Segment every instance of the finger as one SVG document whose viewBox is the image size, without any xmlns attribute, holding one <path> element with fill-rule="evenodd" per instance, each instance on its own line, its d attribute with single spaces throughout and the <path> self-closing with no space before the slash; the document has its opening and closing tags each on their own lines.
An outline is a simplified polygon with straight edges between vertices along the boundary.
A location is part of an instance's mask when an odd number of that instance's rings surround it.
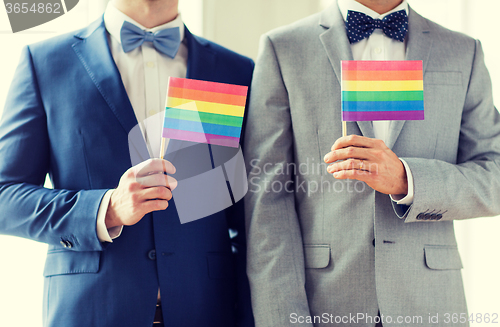
<svg viewBox="0 0 500 327">
<path fill-rule="evenodd" d="M 356 135 L 350 135 L 348 136 L 342 137 L 336 140 L 336 142 L 332 145 L 331 150 L 333 151 L 351 146 L 358 147 L 373 148 L 378 147 L 385 146 L 385 144 L 382 140 L 369 138 L 367 137 Z"/>
<path fill-rule="evenodd" d="M 156 200 L 152 200 L 146 201 L 141 204 L 141 208 L 143 211 L 144 215 L 151 212 L 156 211 L 164 210 L 167 209 L 168 205 L 168 201 L 164 200 L 160 200 L 158 199 Z"/>
<path fill-rule="evenodd" d="M 366 148 L 354 147 L 348 147 L 333 151 L 324 156 L 324 161 L 327 163 L 331 163 L 340 160 L 346 160 L 352 158 L 360 160 L 369 160 L 373 158 L 373 156 L 371 153 L 371 149 Z"/>
<path fill-rule="evenodd" d="M 364 160 L 354 159 L 348 159 L 346 160 L 337 162 L 328 166 L 327 171 L 332 174 L 338 171 L 345 170 L 350 170 L 355 169 L 360 170 L 369 171 L 369 166 L 368 161 Z"/>
<path fill-rule="evenodd" d="M 372 175 L 370 172 L 362 170 L 352 169 L 350 170 L 341 170 L 334 173 L 333 172 L 333 177 L 337 179 L 352 179 L 361 181 L 366 182 L 370 181 L 371 175 Z"/>
<path fill-rule="evenodd" d="M 176 170 L 172 163 L 166 160 L 160 159 L 154 158 L 156 159 L 150 159 L 141 163 L 134 167 L 135 168 L 136 176 L 142 177 L 158 173 L 160 172 L 170 174 L 175 174 Z"/>
<path fill-rule="evenodd" d="M 150 187 L 154 187 L 161 186 L 169 188 L 171 190 L 175 189 L 178 183 L 176 179 L 171 176 L 165 174 L 161 172 L 155 174 L 149 175 L 142 177 L 136 177 L 136 181 L 140 184 L 145 188 Z"/>
<path fill-rule="evenodd" d="M 168 201 L 172 199 L 172 194 L 171 190 L 165 187 L 153 187 L 147 188 L 139 192 L 139 201 L 142 202 L 153 200 L 166 200 Z"/>
</svg>

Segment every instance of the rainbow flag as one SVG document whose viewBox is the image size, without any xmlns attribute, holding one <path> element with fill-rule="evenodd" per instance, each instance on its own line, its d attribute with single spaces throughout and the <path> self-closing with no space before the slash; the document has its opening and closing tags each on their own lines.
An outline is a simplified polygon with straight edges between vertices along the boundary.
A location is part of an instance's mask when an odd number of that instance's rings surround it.
<svg viewBox="0 0 500 327">
<path fill-rule="evenodd" d="M 407 120 L 424 120 L 423 72 L 422 61 L 342 61 L 342 121 Z"/>
<path fill-rule="evenodd" d="M 162 136 L 166 138 L 233 147 L 239 147 L 239 142 L 243 120 L 248 86 L 244 86 L 170 77 L 167 95 L 165 116 Z"/>
</svg>

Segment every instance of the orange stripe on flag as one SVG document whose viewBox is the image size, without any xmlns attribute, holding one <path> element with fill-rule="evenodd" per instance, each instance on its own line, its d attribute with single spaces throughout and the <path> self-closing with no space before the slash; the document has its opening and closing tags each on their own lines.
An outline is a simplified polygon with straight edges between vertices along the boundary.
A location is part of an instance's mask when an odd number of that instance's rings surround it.
<svg viewBox="0 0 500 327">
<path fill-rule="evenodd" d="M 357 81 L 387 81 L 410 80 L 423 80 L 423 74 L 421 70 L 392 71 L 367 71 L 343 70 L 342 73 L 342 80 Z"/>
<path fill-rule="evenodd" d="M 203 91 L 191 89 L 186 89 L 174 87 L 169 87 L 168 92 L 168 96 L 171 97 L 185 99 L 189 100 L 200 101 L 225 104 L 239 106 L 245 106 L 246 100 L 246 96 L 241 96 L 222 93 Z"/>
</svg>

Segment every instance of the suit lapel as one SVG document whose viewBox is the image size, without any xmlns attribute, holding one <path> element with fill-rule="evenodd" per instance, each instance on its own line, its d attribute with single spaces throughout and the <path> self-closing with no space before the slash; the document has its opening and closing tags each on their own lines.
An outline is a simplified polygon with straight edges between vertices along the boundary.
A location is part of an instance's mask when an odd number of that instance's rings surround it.
<svg viewBox="0 0 500 327">
<path fill-rule="evenodd" d="M 353 60 L 350 44 L 347 38 L 344 20 L 341 15 L 341 14 L 336 1 L 331 6 L 322 12 L 321 16 L 320 25 L 327 29 L 327 30 L 320 35 L 320 39 L 323 45 L 340 85 L 341 83 L 341 60 Z M 374 135 L 372 123 L 368 121 L 361 121 L 357 123 L 361 131 L 363 136 L 374 138 Z"/>
<path fill-rule="evenodd" d="M 185 30 L 185 35 L 188 45 L 188 57 L 187 78 L 210 81 L 217 81 L 213 78 L 218 75 L 214 73 L 217 71 L 215 65 L 216 63 L 216 53 L 210 50 L 207 42 L 203 39 L 197 37 L 189 32 L 187 28 Z"/>
<path fill-rule="evenodd" d="M 410 8 L 409 9 L 409 30 L 407 38 L 406 60 L 423 60 L 423 72 L 425 75 L 426 68 L 432 45 L 432 39 L 429 27 L 427 22 L 425 19 Z M 390 125 L 389 135 L 386 144 L 388 147 L 392 149 L 406 121 L 392 121 Z"/>
<path fill-rule="evenodd" d="M 217 58 L 216 53 L 209 48 L 209 44 L 205 40 L 194 35 L 185 27 L 185 37 L 188 49 L 188 62 L 186 78 L 209 81 L 222 82 L 222 81 L 217 80 L 216 65 Z M 193 145 L 195 143 L 176 140 L 170 140 L 166 151 L 168 155 L 168 160 L 174 160 L 178 150 Z"/>
<path fill-rule="evenodd" d="M 93 82 L 124 129 L 128 133 L 134 126 L 138 124 L 132 107 L 121 79 L 121 77 L 110 51 L 103 19 L 99 19 L 74 37 L 78 39 L 72 46 L 82 64 Z"/>
</svg>

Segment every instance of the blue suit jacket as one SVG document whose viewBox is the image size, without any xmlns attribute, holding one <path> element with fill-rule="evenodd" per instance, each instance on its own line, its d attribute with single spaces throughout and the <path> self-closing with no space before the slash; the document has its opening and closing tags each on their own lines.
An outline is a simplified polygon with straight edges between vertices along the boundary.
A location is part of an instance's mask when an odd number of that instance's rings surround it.
<svg viewBox="0 0 500 327">
<path fill-rule="evenodd" d="M 54 38 L 25 48 L 8 96 L 0 131 L 0 233 L 18 236 L 50 244 L 45 268 L 44 326 L 152 326 L 158 288 L 161 287 L 164 318 L 167 326 L 235 326 L 237 321 L 244 325 L 253 325 L 253 320 L 249 306 L 244 264 L 243 216 L 237 205 L 206 218 L 181 225 L 173 201 L 167 210 L 146 215 L 137 225 L 124 228 L 122 235 L 111 244 L 102 244 L 96 236 L 96 217 L 101 200 L 107 189 L 116 187 L 122 174 L 131 166 L 127 136 L 137 121 L 109 49 L 105 27 L 102 19 L 75 33 Z M 251 60 L 189 33 L 186 28 L 186 36 L 189 52 L 187 77 L 250 86 L 253 67 Z M 42 188 L 47 172 L 53 181 L 54 190 Z M 228 228 L 240 229 L 238 236 L 231 240 Z M 71 244 L 71 248 L 64 247 L 62 243 Z"/>
</svg>

